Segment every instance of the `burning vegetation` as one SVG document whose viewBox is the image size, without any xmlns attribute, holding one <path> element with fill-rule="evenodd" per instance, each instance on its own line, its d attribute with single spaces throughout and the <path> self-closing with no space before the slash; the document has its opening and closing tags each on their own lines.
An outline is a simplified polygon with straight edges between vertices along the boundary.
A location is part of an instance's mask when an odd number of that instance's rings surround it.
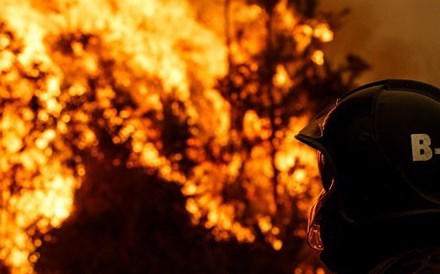
<svg viewBox="0 0 440 274">
<path fill-rule="evenodd" d="M 350 55 L 346 64 L 335 67 L 330 65 L 324 55 L 323 46 L 334 39 L 333 27 L 337 27 L 339 15 L 317 14 L 315 1 L 263 1 L 227 0 L 191 2 L 167 0 L 145 1 L 138 0 L 122 1 L 101 0 L 92 2 L 83 0 L 17 1 L 2 0 L 0 15 L 0 177 L 0 272 L 25 273 L 55 271 L 57 258 L 46 248 L 62 240 L 60 234 L 65 223 L 72 238 L 92 237 L 83 220 L 104 220 L 94 228 L 108 231 L 105 214 L 118 207 L 126 207 L 120 226 L 142 227 L 137 221 L 156 217 L 139 213 L 143 199 L 154 201 L 152 189 L 144 190 L 142 198 L 135 191 L 156 184 L 175 185 L 183 196 L 180 205 L 189 215 L 192 226 L 209 232 L 210 241 L 270 246 L 272 255 L 284 250 L 296 265 L 289 272 L 312 271 L 325 272 L 318 266 L 301 261 L 306 215 L 311 203 L 320 190 L 314 152 L 292 138 L 317 110 L 333 98 L 351 88 L 356 78 L 367 66 L 358 58 Z M 113 248 L 122 250 L 136 241 L 125 234 Z M 165 200 L 147 204 L 156 207 L 169 201 Z"/>
</svg>

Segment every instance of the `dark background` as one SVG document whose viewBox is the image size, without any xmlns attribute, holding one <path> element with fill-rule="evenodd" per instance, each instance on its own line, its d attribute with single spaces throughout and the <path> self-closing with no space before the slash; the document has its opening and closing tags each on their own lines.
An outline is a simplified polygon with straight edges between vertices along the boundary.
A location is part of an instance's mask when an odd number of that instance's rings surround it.
<svg viewBox="0 0 440 274">
<path fill-rule="evenodd" d="M 344 23 L 335 36 L 335 40 L 326 47 L 326 51 L 332 59 L 343 58 L 348 47 L 354 53 L 367 59 L 374 69 L 369 70 L 360 77 L 360 82 L 367 82 L 387 78 L 409 78 L 428 82 L 435 85 L 440 85 L 440 61 L 440 41 L 438 33 L 438 13 L 440 9 L 440 2 L 435 0 L 418 1 L 406 0 L 392 0 L 377 2 L 369 0 L 346 1 L 342 0 L 320 1 L 320 9 L 325 10 L 339 10 L 344 7 L 349 6 L 351 12 L 344 19 Z"/>
</svg>

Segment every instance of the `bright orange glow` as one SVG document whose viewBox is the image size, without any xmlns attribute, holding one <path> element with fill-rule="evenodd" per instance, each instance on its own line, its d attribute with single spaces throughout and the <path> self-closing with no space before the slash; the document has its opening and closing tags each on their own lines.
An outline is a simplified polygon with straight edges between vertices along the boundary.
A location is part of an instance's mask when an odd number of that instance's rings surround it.
<svg viewBox="0 0 440 274">
<path fill-rule="evenodd" d="M 334 36 L 334 34 L 330 29 L 329 25 L 326 23 L 321 23 L 317 25 L 314 30 L 314 36 L 319 39 L 323 42 L 329 42 L 333 40 Z"/>
<path fill-rule="evenodd" d="M 274 240 L 272 244 L 274 249 L 276 250 L 280 250 L 282 248 L 283 244 L 283 242 L 281 240 L 277 239 L 275 240 Z"/>
<path fill-rule="evenodd" d="M 289 76 L 284 66 L 280 65 L 278 65 L 276 69 L 276 73 L 273 79 L 273 84 L 278 87 L 290 87 L 291 85 Z"/>
<path fill-rule="evenodd" d="M 283 249 L 284 220 L 290 216 L 292 197 L 299 201 L 297 207 L 304 216 L 319 190 L 315 152 L 294 140 L 294 136 L 309 120 L 308 115 L 286 118 L 285 126 L 279 112 L 272 115 L 250 108 L 243 111 L 242 117 L 235 117 L 233 102 L 227 100 L 218 87 L 218 81 L 228 75 L 228 61 L 249 66 L 231 80 L 238 84 L 261 67 L 253 58 L 267 48 L 269 34 L 266 25 L 269 16 L 263 7 L 240 0 L 230 2 L 230 30 L 224 31 L 225 20 L 222 13 L 203 14 L 203 1 L 106 1 L 70 0 L 48 1 L 20 0 L 2 2 L 0 17 L 0 159 L 0 260 L 4 261 L 13 274 L 33 273 L 33 266 L 40 256 L 35 249 L 51 239 L 50 230 L 61 226 L 74 208 L 74 195 L 87 175 L 87 168 L 77 151 L 86 152 L 99 159 L 101 142 L 98 129 L 107 131 L 113 145 L 124 145 L 130 152 L 127 167 L 137 167 L 156 171 L 160 179 L 182 185 L 182 194 L 187 197 L 186 206 L 194 224 L 201 224 L 210 229 L 217 240 L 234 239 L 249 243 L 255 241 L 258 229 L 275 250 Z M 293 50 L 303 54 L 315 39 L 328 43 L 334 36 L 328 24 L 302 18 L 283 0 L 274 9 L 273 27 L 294 43 Z M 295 88 L 296 67 L 278 64 L 270 76 L 272 98 L 262 97 L 263 106 L 279 104 L 288 90 Z M 168 116 L 173 118 L 188 129 L 188 138 L 184 140 L 185 151 L 164 153 L 164 123 Z M 237 100 L 244 100 L 261 92 L 260 82 L 254 81 L 236 94 Z M 324 61 L 324 52 L 317 49 L 305 58 L 321 66 Z M 241 188 L 244 197 L 226 200 L 223 196 L 224 190 Z M 285 208 L 283 222 L 274 219 L 280 207 Z M 189 171 L 181 166 L 182 158 L 195 164 Z M 204 16 L 219 24 L 200 21 Z M 215 2 L 221 10 L 225 4 L 221 0 Z M 113 165 L 125 164 L 114 158 Z"/>
<path fill-rule="evenodd" d="M 324 53 L 320 50 L 318 50 L 314 52 L 311 57 L 312 61 L 318 65 L 323 65 L 324 63 Z"/>
</svg>

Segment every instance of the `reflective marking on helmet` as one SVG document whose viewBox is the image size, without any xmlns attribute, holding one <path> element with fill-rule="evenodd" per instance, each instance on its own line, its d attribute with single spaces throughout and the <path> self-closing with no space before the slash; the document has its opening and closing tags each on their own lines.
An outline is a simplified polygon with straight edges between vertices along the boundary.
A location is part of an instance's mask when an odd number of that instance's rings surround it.
<svg viewBox="0 0 440 274">
<path fill-rule="evenodd" d="M 431 137 L 427 134 L 411 134 L 411 135 L 412 157 L 413 161 L 426 161 L 430 160 L 433 156 L 433 154 L 432 150 L 430 146 L 431 142 Z M 436 149 L 435 151 L 437 155 L 439 151 Z"/>
</svg>

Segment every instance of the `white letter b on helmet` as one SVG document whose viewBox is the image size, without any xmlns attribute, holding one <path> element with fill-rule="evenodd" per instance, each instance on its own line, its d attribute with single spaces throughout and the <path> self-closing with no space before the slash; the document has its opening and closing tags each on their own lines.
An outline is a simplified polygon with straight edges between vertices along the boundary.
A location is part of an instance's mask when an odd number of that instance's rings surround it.
<svg viewBox="0 0 440 274">
<path fill-rule="evenodd" d="M 426 134 L 411 134 L 411 138 L 412 156 L 413 161 L 427 161 L 431 159 L 433 155 L 432 149 L 430 148 L 431 140 L 430 136 Z"/>
</svg>

